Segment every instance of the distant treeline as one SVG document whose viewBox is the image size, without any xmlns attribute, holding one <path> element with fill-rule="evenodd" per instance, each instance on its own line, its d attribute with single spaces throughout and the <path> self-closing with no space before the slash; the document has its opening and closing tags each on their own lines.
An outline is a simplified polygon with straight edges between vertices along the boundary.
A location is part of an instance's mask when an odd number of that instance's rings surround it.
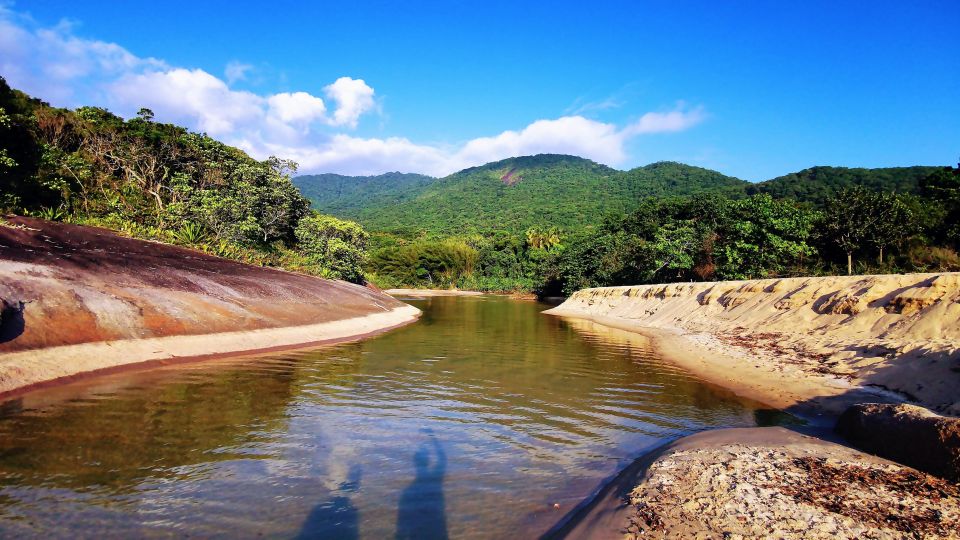
<svg viewBox="0 0 960 540">
<path fill-rule="evenodd" d="M 486 290 L 531 290 L 545 296 L 566 295 L 585 287 L 682 281 L 727 280 L 809 275 L 960 270 L 960 259 L 955 251 L 960 243 L 960 170 L 945 167 L 920 181 L 919 195 L 874 191 L 857 185 L 840 188 L 819 207 L 790 198 L 776 199 L 765 193 L 734 199 L 715 194 L 689 197 L 647 198 L 636 210 L 624 216 L 609 216 L 598 228 L 588 231 L 531 228 L 522 236 L 503 231 L 488 235 L 452 235 L 446 238 L 404 238 L 403 234 L 372 233 L 374 249 L 368 268 L 371 278 L 382 285 L 456 287 Z"/>
</svg>

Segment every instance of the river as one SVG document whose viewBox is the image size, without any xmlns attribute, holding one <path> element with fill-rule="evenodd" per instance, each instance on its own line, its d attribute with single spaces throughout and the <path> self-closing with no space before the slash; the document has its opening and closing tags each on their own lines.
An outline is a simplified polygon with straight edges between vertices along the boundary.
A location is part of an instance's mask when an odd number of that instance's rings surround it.
<svg viewBox="0 0 960 540">
<path fill-rule="evenodd" d="M 642 336 L 540 314 L 545 304 L 488 296 L 407 300 L 424 311 L 421 321 L 368 340 L 316 349 L 245 356 L 108 375 L 36 391 L 0 405 L 0 537 L 145 537 L 162 536 L 320 538 L 494 538 L 535 536 L 551 526 L 604 481 L 648 449 L 686 434 L 713 427 L 752 426 L 776 421 L 780 415 L 701 381 L 661 360 Z"/>
</svg>

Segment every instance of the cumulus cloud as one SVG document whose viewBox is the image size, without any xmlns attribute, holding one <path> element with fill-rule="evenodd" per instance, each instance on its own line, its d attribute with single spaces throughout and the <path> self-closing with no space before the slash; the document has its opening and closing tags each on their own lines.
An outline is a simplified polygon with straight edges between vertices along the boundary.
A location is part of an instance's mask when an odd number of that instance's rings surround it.
<svg viewBox="0 0 960 540">
<path fill-rule="evenodd" d="M 304 92 L 297 92 L 293 93 L 281 93 L 270 96 L 267 100 L 270 108 L 270 113 L 277 117 L 281 122 L 290 123 L 300 123 L 307 124 L 316 120 L 325 118 L 326 108 L 323 100 Z"/>
<path fill-rule="evenodd" d="M 374 90 L 361 79 L 352 79 L 348 77 L 340 77 L 333 83 L 325 87 L 325 94 L 338 104 L 332 119 L 332 125 L 346 125 L 355 128 L 361 115 L 374 108 Z"/>
<path fill-rule="evenodd" d="M 137 57 L 119 45 L 96 40 L 81 39 L 73 35 L 73 25 L 65 21 L 49 28 L 38 28 L 29 17 L 17 14 L 0 5 L 0 73 L 12 84 L 20 89 L 59 105 L 78 105 L 77 99 L 103 98 L 98 84 L 105 79 L 149 69 L 162 69 L 167 66 L 158 59 Z"/>
<path fill-rule="evenodd" d="M 457 161 L 474 164 L 512 156 L 542 153 L 562 153 L 579 155 L 605 163 L 617 164 L 623 161 L 625 157 L 623 146 L 625 138 L 615 125 L 587 119 L 581 116 L 568 116 L 552 120 L 538 120 L 519 131 L 506 131 L 494 137 L 483 137 L 469 141 L 456 154 Z"/>
<path fill-rule="evenodd" d="M 625 145 L 634 137 L 687 130 L 706 119 L 704 108 L 679 104 L 671 110 L 647 113 L 623 126 L 586 118 L 576 112 L 551 119 L 543 119 L 496 134 L 448 145 L 421 144 L 402 137 L 364 138 L 341 131 L 356 129 L 364 115 L 378 110 L 375 89 L 360 78 L 340 77 L 322 89 L 324 98 L 302 91 L 262 94 L 231 88 L 232 83 L 243 79 L 252 67 L 235 61 L 227 65 L 223 79 L 202 70 L 168 65 L 160 59 L 137 57 L 119 45 L 76 36 L 68 22 L 42 29 L 27 17 L 14 13 L 0 5 L 0 73 L 14 86 L 59 106 L 100 105 L 128 117 L 144 106 L 154 110 L 157 120 L 176 123 L 208 133 L 261 159 L 274 155 L 299 161 L 301 172 L 337 172 L 347 174 L 373 174 L 396 170 L 443 175 L 468 167 L 513 156 L 541 153 L 568 153 L 616 166 L 627 160 Z"/>
<path fill-rule="evenodd" d="M 247 125 L 263 117 L 264 99 L 250 92 L 231 90 L 223 81 L 204 71 L 177 68 L 134 75 L 127 75 L 108 85 L 110 102 L 121 109 L 127 111 L 142 106 L 150 107 L 161 121 L 184 123 L 215 136 L 230 136 L 237 127 Z"/>
<path fill-rule="evenodd" d="M 328 171 L 346 174 L 376 174 L 392 170 L 412 171 L 441 176 L 472 166 L 516 156 L 543 153 L 559 153 L 576 155 L 609 165 L 619 165 L 627 159 L 625 144 L 636 135 L 679 131 L 696 125 L 706 117 L 701 107 L 690 111 L 679 110 L 649 113 L 624 128 L 578 116 L 568 116 L 547 120 L 538 120 L 519 130 L 508 130 L 494 136 L 475 138 L 459 145 L 445 146 L 418 144 L 402 137 L 384 138 L 362 138 L 341 134 L 326 138 L 320 144 L 295 146 L 266 143 L 259 149 L 249 140 L 247 149 L 255 153 L 264 152 L 290 157 L 301 165 L 301 171 Z"/>
</svg>

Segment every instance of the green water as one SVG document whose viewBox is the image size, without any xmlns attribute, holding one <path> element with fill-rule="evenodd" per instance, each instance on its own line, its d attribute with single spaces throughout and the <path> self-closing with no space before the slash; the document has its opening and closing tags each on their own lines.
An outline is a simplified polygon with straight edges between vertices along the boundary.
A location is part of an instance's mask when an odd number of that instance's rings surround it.
<svg viewBox="0 0 960 540">
<path fill-rule="evenodd" d="M 318 349 L 203 362 L 108 376 L 40 391 L 0 405 L 0 537 L 152 537 L 156 536 L 350 538 L 495 538 L 535 536 L 546 530 L 602 482 L 647 449 L 690 432 L 717 426 L 751 426 L 766 416 L 762 410 L 661 361 L 643 338 L 587 323 L 539 314 L 547 305 L 495 297 L 469 297 L 409 301 L 425 311 L 417 323 L 366 341 Z"/>
</svg>

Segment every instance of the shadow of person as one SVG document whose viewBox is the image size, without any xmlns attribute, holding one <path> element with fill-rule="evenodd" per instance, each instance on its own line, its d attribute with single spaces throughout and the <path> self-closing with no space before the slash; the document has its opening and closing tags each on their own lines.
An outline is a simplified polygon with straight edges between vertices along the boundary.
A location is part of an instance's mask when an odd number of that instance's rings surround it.
<svg viewBox="0 0 960 540">
<path fill-rule="evenodd" d="M 359 513 L 348 495 L 359 490 L 362 471 L 361 466 L 353 465 L 350 470 L 347 481 L 339 486 L 337 495 L 317 505 L 313 508 L 302 526 L 297 538 L 302 540 L 311 539 L 324 539 L 353 540 L 359 538 Z"/>
<path fill-rule="evenodd" d="M 25 327 L 24 312 L 26 303 L 22 301 L 14 301 L 0 300 L 2 311 L 0 311 L 0 343 L 11 341 L 23 334 Z"/>
<path fill-rule="evenodd" d="M 416 476 L 412 483 L 403 491 L 399 501 L 396 538 L 400 540 L 413 539 L 448 539 L 443 487 L 446 465 L 446 455 L 441 445 L 431 432 L 430 443 L 424 442 L 414 455 L 414 463 L 416 470 Z M 432 467 L 430 463 L 431 449 L 435 455 L 436 460 Z"/>
</svg>

